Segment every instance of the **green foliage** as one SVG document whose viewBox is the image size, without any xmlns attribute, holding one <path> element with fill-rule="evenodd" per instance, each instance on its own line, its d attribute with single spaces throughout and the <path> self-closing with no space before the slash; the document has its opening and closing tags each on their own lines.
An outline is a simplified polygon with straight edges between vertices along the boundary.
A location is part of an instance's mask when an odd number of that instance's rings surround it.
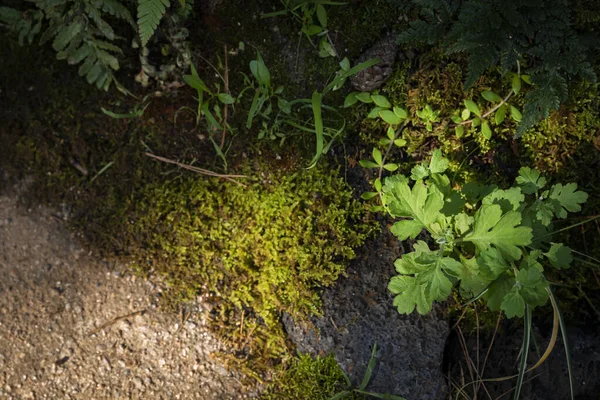
<svg viewBox="0 0 600 400">
<path fill-rule="evenodd" d="M 121 48 L 113 43 L 118 38 L 111 26 L 105 19 L 107 14 L 133 25 L 133 20 L 128 10 L 116 0 L 47 0 L 35 2 L 37 8 L 21 11 L 6 7 L 0 7 L 0 22 L 18 35 L 21 45 L 25 40 L 31 44 L 36 36 L 41 33 L 40 45 L 52 40 L 52 45 L 57 54 L 57 59 L 66 60 L 70 65 L 80 64 L 79 75 L 85 78 L 90 84 L 94 84 L 99 88 L 107 90 L 112 82 L 116 82 L 113 73 L 120 68 L 117 57 L 122 54 Z"/>
<path fill-rule="evenodd" d="M 329 398 L 329 400 L 355 399 L 358 395 L 364 398 L 363 396 L 373 397 L 375 398 L 391 400 L 406 400 L 405 398 L 387 393 L 385 394 L 367 391 L 366 390 L 375 369 L 377 358 L 378 348 L 376 342 L 372 349 L 370 358 L 361 383 L 358 387 L 353 387 L 348 376 L 344 375 L 346 382 L 346 389 L 337 393 Z"/>
<path fill-rule="evenodd" d="M 161 19 L 170 5 L 169 0 L 138 0 L 138 6 L 137 11 L 138 19 L 137 23 L 142 46 L 146 46 L 149 40 L 152 36 L 157 28 Z"/>
<path fill-rule="evenodd" d="M 507 190 L 470 183 L 457 190 L 452 185 L 448 176 L 444 175 L 449 163 L 437 149 L 428 164 L 415 166 L 410 177 L 399 175 L 386 178 L 381 189 L 376 188 L 386 213 L 399 220 L 392 225 L 391 231 L 399 240 L 414 239 L 425 229 L 438 248 L 432 250 L 427 242 L 420 240 L 414 245 L 414 250 L 395 262 L 396 271 L 400 274 L 390 280 L 389 289 L 395 295 L 394 304 L 400 313 L 410 313 L 416 308 L 422 315 L 430 311 L 433 301 L 444 301 L 450 294 L 453 286 L 460 286 L 461 293 L 468 298 L 484 298 L 492 311 L 503 310 L 509 318 L 524 315 L 526 305 L 532 308 L 546 303 L 548 282 L 544 276 L 544 263 L 557 269 L 568 268 L 572 259 L 571 250 L 564 245 L 549 243 L 553 218 L 567 218 L 567 212 L 578 212 L 588 197 L 586 193 L 577 190 L 577 184 L 556 184 L 546 189 L 546 180 L 536 171 L 525 167 L 520 170 L 515 185 Z"/>
<path fill-rule="evenodd" d="M 325 6 L 328 5 L 341 6 L 347 3 L 335 1 L 311 0 L 300 1 L 286 0 L 280 0 L 285 8 L 279 11 L 263 14 L 261 18 L 267 18 L 290 14 L 296 20 L 301 24 L 301 33 L 305 35 L 310 42 L 314 46 L 318 49 L 318 53 L 321 58 L 334 57 L 338 57 L 338 54 L 334 47 L 328 31 L 328 18 Z M 314 45 L 311 37 L 319 37 L 318 45 Z"/>
<path fill-rule="evenodd" d="M 570 3 L 565 0 L 551 0 L 525 1 L 521 0 L 481 2 L 473 0 L 448 2 L 440 0 L 418 1 L 423 19 L 413 22 L 410 29 L 399 35 L 402 42 L 426 42 L 430 44 L 440 43 L 450 53 L 463 52 L 467 54 L 469 66 L 465 84 L 469 88 L 489 68 L 499 64 L 505 73 L 522 64 L 531 76 L 532 90 L 527 93 L 523 118 L 516 132 L 516 137 L 520 137 L 541 119 L 545 118 L 568 98 L 568 82 L 576 78 L 595 82 L 596 76 L 587 58 L 593 41 L 577 32 L 573 26 Z"/>
<path fill-rule="evenodd" d="M 136 223 L 127 226 L 130 235 L 145 244 L 133 250 L 141 266 L 147 265 L 164 277 L 171 287 L 169 299 L 177 302 L 192 299 L 199 294 L 215 300 L 214 325 L 219 327 L 219 332 L 251 360 L 279 357 L 287 352 L 285 336 L 279 321 L 282 312 L 287 312 L 295 318 L 302 318 L 319 311 L 319 288 L 332 285 L 345 268 L 345 261 L 355 256 L 353 248 L 362 244 L 370 228 L 361 221 L 363 210 L 343 181 L 334 173 L 317 168 L 294 173 L 273 172 L 263 169 L 254 172 L 259 178 L 245 182 L 246 187 L 229 182 L 217 182 L 199 178 L 186 178 L 148 187 L 139 196 L 139 200 L 131 211 Z"/>
<path fill-rule="evenodd" d="M 170 4 L 168 0 L 139 0 L 137 26 L 128 8 L 118 0 L 42 0 L 33 2 L 37 8 L 23 10 L 0 6 L 0 23 L 17 35 L 20 44 L 32 43 L 38 35 L 40 46 L 52 40 L 52 47 L 57 53 L 57 59 L 66 61 L 71 65 L 81 64 L 79 68 L 79 74 L 89 82 L 106 91 L 113 81 L 121 91 L 127 92 L 116 80 L 114 74 L 120 67 L 119 57 L 123 55 L 122 45 L 117 43 L 125 39 L 117 34 L 111 19 L 123 20 L 138 34 L 144 47 L 157 28 L 160 21 Z M 178 2 L 175 18 L 184 18 L 191 13 L 192 0 L 183 0 Z"/>
<path fill-rule="evenodd" d="M 327 400 L 341 388 L 346 385 L 344 373 L 339 366 L 333 354 L 323 357 L 318 356 L 314 358 L 307 354 L 294 358 L 290 367 L 286 370 L 279 373 L 274 380 L 268 387 L 266 393 L 262 396 L 266 400 Z"/>
</svg>

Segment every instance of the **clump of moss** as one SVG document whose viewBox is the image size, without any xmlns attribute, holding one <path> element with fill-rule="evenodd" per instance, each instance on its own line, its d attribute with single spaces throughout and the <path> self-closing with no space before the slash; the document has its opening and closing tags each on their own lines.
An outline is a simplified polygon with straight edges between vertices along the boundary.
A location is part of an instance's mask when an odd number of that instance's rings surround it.
<svg viewBox="0 0 600 400">
<path fill-rule="evenodd" d="M 343 372 L 332 354 L 325 357 L 318 356 L 314 359 L 309 355 L 301 355 L 293 360 L 291 367 L 286 370 L 280 372 L 274 380 L 268 387 L 266 392 L 263 397 L 266 400 L 325 400 L 330 398 L 343 389 L 347 383 L 346 383 Z"/>
<path fill-rule="evenodd" d="M 362 221 L 363 206 L 353 198 L 352 192 L 335 172 L 324 167 L 288 173 L 274 171 L 255 165 L 250 173 L 258 178 L 239 181 L 245 185 L 193 176 L 187 176 L 146 186 L 139 194 L 128 217 L 134 222 L 127 225 L 128 234 L 138 243 L 132 251 L 140 265 L 165 277 L 170 288 L 167 298 L 175 304 L 189 300 L 201 293 L 209 297 L 216 306 L 212 316 L 219 333 L 232 343 L 244 359 L 259 363 L 288 354 L 285 335 L 280 324 L 280 314 L 286 312 L 298 319 L 319 312 L 319 289 L 331 285 L 345 271 L 345 262 L 355 257 L 354 248 L 362 244 L 371 228 Z"/>
</svg>

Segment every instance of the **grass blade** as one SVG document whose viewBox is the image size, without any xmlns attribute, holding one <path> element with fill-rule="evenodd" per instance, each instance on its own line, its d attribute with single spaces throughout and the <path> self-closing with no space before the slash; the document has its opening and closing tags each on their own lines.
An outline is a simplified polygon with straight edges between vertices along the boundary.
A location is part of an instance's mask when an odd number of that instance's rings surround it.
<svg viewBox="0 0 600 400">
<path fill-rule="evenodd" d="M 376 342 L 373 346 L 373 347 L 370 359 L 366 370 L 363 379 L 359 388 L 363 392 L 371 379 L 375 367 L 376 359 L 377 346 Z"/>
<path fill-rule="evenodd" d="M 314 117 L 316 140 L 316 151 L 315 155 L 311 161 L 308 168 L 313 168 L 321 157 L 323 153 L 324 145 L 324 138 L 323 127 L 322 112 L 321 105 L 322 95 L 316 91 L 313 92 L 311 103 Z"/>
<path fill-rule="evenodd" d="M 514 396 L 514 400 L 518 400 L 519 399 L 524 377 L 526 372 L 527 361 L 530 343 L 531 335 L 531 328 L 532 324 L 531 315 L 531 308 L 526 304 L 526 310 L 524 318 L 524 336 L 521 351 L 521 359 L 519 364 L 519 368 Z"/>
<path fill-rule="evenodd" d="M 566 327 L 565 323 L 556 298 L 550 287 L 548 287 L 549 296 L 553 306 L 558 314 L 558 318 L 566 357 L 568 373 L 569 377 L 570 395 L 570 399 L 574 400 L 574 391 L 573 376 L 571 360 L 569 344 Z"/>
</svg>

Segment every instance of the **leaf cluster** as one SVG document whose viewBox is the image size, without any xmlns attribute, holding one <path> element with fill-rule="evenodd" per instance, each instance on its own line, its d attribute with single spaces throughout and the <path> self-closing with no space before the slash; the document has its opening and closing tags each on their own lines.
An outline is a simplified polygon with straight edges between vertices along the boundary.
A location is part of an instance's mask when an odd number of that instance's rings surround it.
<svg viewBox="0 0 600 400">
<path fill-rule="evenodd" d="M 122 49 L 113 42 L 120 39 L 106 19 L 111 16 L 125 21 L 135 27 L 132 17 L 127 8 L 116 0 L 43 0 L 34 2 L 37 8 L 22 11 L 7 7 L 0 7 L 0 22 L 17 34 L 21 45 L 25 42 L 32 44 L 36 36 L 40 35 L 39 45 L 52 41 L 52 47 L 57 53 L 57 59 L 66 61 L 72 65 L 80 64 L 79 75 L 85 78 L 90 84 L 94 84 L 99 88 L 106 90 L 115 79 L 113 73 L 119 69 L 119 62 L 117 57 L 122 54 Z"/>
<path fill-rule="evenodd" d="M 411 27 L 400 35 L 400 42 L 441 43 L 448 53 L 465 52 L 468 56 L 468 70 L 465 86 L 470 87 L 490 67 L 500 65 L 505 73 L 511 71 L 518 63 L 527 67 L 525 72 L 530 75 L 533 88 L 526 96 L 523 118 L 516 132 L 517 138 L 558 107 L 560 103 L 565 101 L 568 93 L 568 83 L 575 78 L 594 82 L 596 77 L 587 55 L 595 42 L 575 30 L 571 16 L 571 3 L 566 0 L 538 0 L 534 1 L 518 0 L 503 1 L 497 0 L 482 2 L 474 0 L 459 1 L 429 0 L 415 0 L 421 11 L 421 19 L 412 22 Z"/>
<path fill-rule="evenodd" d="M 497 187 L 470 183 L 456 189 L 444 173 L 450 164 L 437 149 L 429 162 L 413 167 L 410 176 L 397 175 L 386 178 L 380 192 L 384 210 L 397 220 L 390 229 L 399 240 L 416 239 L 425 229 L 431 238 L 429 242 L 418 240 L 413 250 L 394 263 L 398 275 L 390 279 L 389 290 L 395 295 L 394 304 L 400 313 L 411 313 L 415 308 L 423 315 L 431 310 L 433 302 L 446 300 L 454 286 L 459 287 L 462 295 L 473 299 L 483 297 L 492 311 L 503 310 L 508 317 L 523 316 L 526 304 L 532 308 L 546 303 L 548 282 L 544 276 L 544 267 L 568 268 L 572 260 L 571 250 L 562 244 L 550 242 L 553 218 L 565 219 L 568 212 L 578 212 L 587 198 L 587 194 L 577 190 L 577 184 L 556 184 L 550 187 L 538 171 L 525 167 L 521 169 L 513 187 L 504 190 Z"/>
</svg>

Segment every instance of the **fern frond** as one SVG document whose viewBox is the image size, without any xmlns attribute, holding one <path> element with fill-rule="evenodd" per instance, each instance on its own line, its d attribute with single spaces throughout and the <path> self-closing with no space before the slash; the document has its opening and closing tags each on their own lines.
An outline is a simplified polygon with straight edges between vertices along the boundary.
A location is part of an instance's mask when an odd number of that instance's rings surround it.
<svg viewBox="0 0 600 400">
<path fill-rule="evenodd" d="M 134 29 L 138 29 L 128 9 L 121 4 L 118 0 L 102 0 L 102 11 L 107 13 L 111 15 L 124 20 L 130 24 Z"/>
<path fill-rule="evenodd" d="M 142 46 L 145 46 L 154 33 L 162 17 L 166 13 L 166 8 L 170 6 L 169 0 L 138 0 L 138 28 Z"/>
</svg>

